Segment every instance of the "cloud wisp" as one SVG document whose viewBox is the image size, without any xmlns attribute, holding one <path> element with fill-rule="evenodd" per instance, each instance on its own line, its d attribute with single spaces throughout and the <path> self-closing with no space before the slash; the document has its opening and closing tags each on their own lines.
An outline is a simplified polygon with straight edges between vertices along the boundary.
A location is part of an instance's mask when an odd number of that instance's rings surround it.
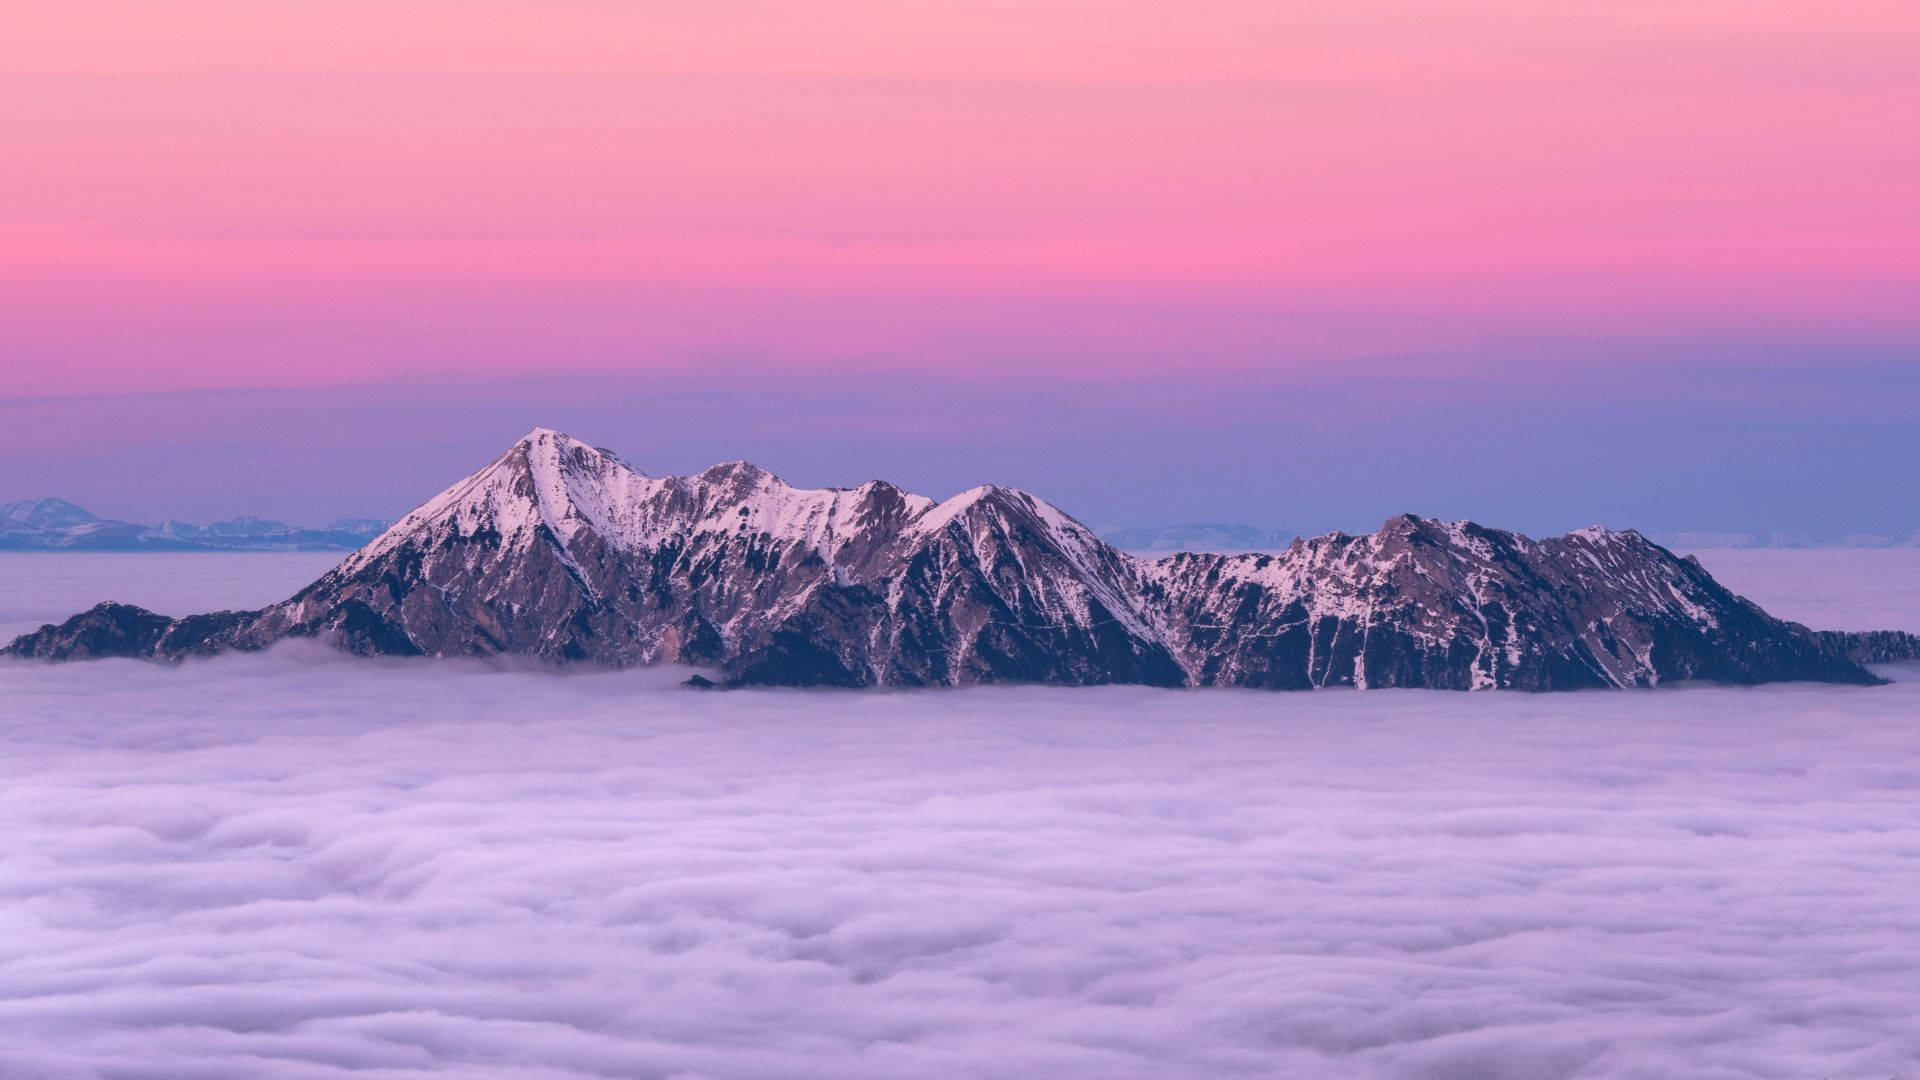
<svg viewBox="0 0 1920 1080">
<path fill-rule="evenodd" d="M 1812 687 L 1535 696 L 1398 692 L 1277 695 L 1106 690 L 847 695 L 678 692 L 668 672 L 556 676 L 448 663 L 371 663 L 289 648 L 168 669 L 124 663 L 1 667 L 0 1076 L 299 1080 L 913 1077 L 1787 1077 L 1891 1075 L 1920 1058 L 1920 908 L 1911 901 L 1920 839 L 1920 681 L 1872 689 Z"/>
</svg>

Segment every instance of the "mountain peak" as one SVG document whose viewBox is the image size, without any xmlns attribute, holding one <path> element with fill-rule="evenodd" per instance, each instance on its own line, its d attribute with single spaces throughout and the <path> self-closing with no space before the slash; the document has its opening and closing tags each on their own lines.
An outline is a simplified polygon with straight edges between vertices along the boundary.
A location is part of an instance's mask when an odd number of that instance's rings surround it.
<svg viewBox="0 0 1920 1080">
<path fill-rule="evenodd" d="M 54 529 L 71 527 L 99 520 L 96 515 L 69 501 L 55 497 L 44 497 L 0 504 L 0 523 L 35 529 Z"/>
<path fill-rule="evenodd" d="M 1442 524 L 1434 519 L 1428 519 L 1412 513 L 1402 513 L 1389 518 L 1382 524 L 1379 533 L 1391 536 L 1405 536 L 1419 533 L 1428 528 Z"/>
<path fill-rule="evenodd" d="M 485 537 L 518 551 L 539 538 L 543 532 L 564 547 L 583 527 L 607 528 L 608 501 L 626 498 L 634 488 L 658 484 L 635 471 L 616 456 L 556 430 L 536 427 L 484 468 L 460 480 L 408 514 L 342 565 L 356 568 L 409 543 L 418 548 Z"/>
<path fill-rule="evenodd" d="M 784 481 L 767 470 L 749 461 L 737 460 L 712 465 L 697 475 L 698 480 L 711 484 L 756 486 L 768 482 L 784 486 Z"/>
<path fill-rule="evenodd" d="M 1568 533 L 1563 539 L 1570 541 L 1580 541 L 1600 547 L 1627 544 L 1646 544 L 1650 543 L 1643 534 L 1632 528 L 1618 530 L 1595 524 Z"/>
<path fill-rule="evenodd" d="M 985 506 L 1003 509 L 1017 508 L 1031 512 L 1048 519 L 1065 519 L 1066 515 L 1028 493 L 1002 485 L 989 483 L 977 486 L 953 496 L 931 507 L 912 524 L 917 532 L 934 532 L 966 515 L 976 507 Z"/>
</svg>

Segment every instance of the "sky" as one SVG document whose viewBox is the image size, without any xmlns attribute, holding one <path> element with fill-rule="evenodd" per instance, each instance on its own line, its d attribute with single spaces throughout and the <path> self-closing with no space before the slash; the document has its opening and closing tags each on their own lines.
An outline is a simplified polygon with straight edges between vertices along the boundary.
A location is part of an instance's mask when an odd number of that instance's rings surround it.
<svg viewBox="0 0 1920 1080">
<path fill-rule="evenodd" d="M 1605 4 L 1063 0 L 1000 2 L 438 0 L 83 0 L 10 12 L 0 72 L 0 499 L 54 494 L 133 520 L 398 515 L 537 425 L 562 428 L 661 474 L 746 456 L 801 484 L 855 484 L 879 474 L 939 497 L 987 480 L 1028 486 L 1095 524 L 1226 520 L 1307 531 L 1368 528 L 1403 510 L 1549 532 L 1596 522 L 1655 530 L 1910 531 L 1920 526 L 1920 126 L 1920 9 L 1909 3 L 1624 1 Z"/>
</svg>

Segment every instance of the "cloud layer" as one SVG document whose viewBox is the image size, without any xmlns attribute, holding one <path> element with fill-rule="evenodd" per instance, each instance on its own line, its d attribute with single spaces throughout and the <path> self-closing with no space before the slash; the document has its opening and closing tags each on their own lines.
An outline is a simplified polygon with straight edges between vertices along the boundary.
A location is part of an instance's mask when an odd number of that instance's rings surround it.
<svg viewBox="0 0 1920 1080">
<path fill-rule="evenodd" d="M 1763 605 L 1770 613 L 1819 629 L 1899 629 L 1920 634 L 1920 549 L 1741 549 L 1700 551 L 1697 556 L 1721 584 Z"/>
<path fill-rule="evenodd" d="M 0 1076 L 145 1080 L 744 1078 L 1397 1076 L 1445 1078 L 1890 1076 L 1920 1059 L 1920 913 L 1911 888 L 1920 864 L 1920 685 L 1544 696 L 1023 690 L 869 695 L 680 692 L 670 672 L 565 676 L 448 664 L 356 662 L 296 649 L 165 669 L 122 663 L 0 669 Z"/>
</svg>

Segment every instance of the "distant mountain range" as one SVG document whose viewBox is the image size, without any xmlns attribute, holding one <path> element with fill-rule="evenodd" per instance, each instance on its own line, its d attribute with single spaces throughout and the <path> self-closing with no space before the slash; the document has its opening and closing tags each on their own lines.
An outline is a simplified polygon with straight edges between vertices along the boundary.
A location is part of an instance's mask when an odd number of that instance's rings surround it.
<svg viewBox="0 0 1920 1080">
<path fill-rule="evenodd" d="M 1203 551 L 1220 553 L 1282 551 L 1300 534 L 1291 531 L 1263 529 L 1245 524 L 1198 522 L 1143 528 L 1115 525 L 1096 526 L 1094 531 L 1103 541 L 1124 551 L 1141 552 Z M 1650 533 L 1648 538 L 1665 547 L 1681 551 L 1727 549 L 1889 549 L 1920 548 L 1920 529 L 1907 534 L 1869 533 L 1817 536 L 1809 533 L 1714 531 L 1682 531 Z"/>
<path fill-rule="evenodd" d="M 1201 522 L 1142 528 L 1114 525 L 1096 526 L 1094 531 L 1103 541 L 1124 551 L 1141 552 L 1206 551 L 1215 553 L 1281 551 L 1300 534 L 1285 530 L 1271 530 L 1243 524 Z M 1920 529 L 1907 534 L 1863 533 L 1824 536 L 1785 532 L 1685 531 L 1648 533 L 1653 542 L 1678 551 L 1730 549 L 1920 549 Z"/>
<path fill-rule="evenodd" d="M 95 551 L 150 551 L 357 550 L 389 524 L 377 518 L 341 518 L 320 526 L 297 526 L 247 515 L 202 526 L 171 520 L 155 526 L 102 518 L 65 499 L 41 498 L 0 504 L 0 551 L 90 550 Z M 1195 522 L 1149 527 L 1110 524 L 1092 527 L 1095 535 L 1109 546 L 1128 552 L 1280 552 L 1301 534 L 1237 523 Z M 1684 531 L 1647 534 L 1654 542 L 1679 551 L 1714 549 L 1920 548 L 1920 529 L 1906 535 L 1868 533 L 1821 537 L 1803 533 Z"/>
<path fill-rule="evenodd" d="M 0 550 L 25 551 L 240 551 L 355 550 L 379 533 L 387 523 L 376 519 L 341 519 L 320 527 L 304 527 L 248 516 L 202 526 L 172 520 L 156 526 L 102 518 L 73 503 L 57 498 L 42 498 L 0 504 Z"/>
<path fill-rule="evenodd" d="M 1793 549 L 1826 548 L 1872 549 L 1920 547 L 1920 529 L 1908 534 L 1866 533 L 1819 537 L 1803 533 L 1773 532 L 1673 532 L 1652 534 L 1654 539 L 1665 546 L 1682 550 L 1733 549 Z"/>
<path fill-rule="evenodd" d="M 1297 534 L 1283 530 L 1268 530 L 1242 524 L 1201 522 L 1144 528 L 1109 525 L 1096 527 L 1095 531 L 1101 540 L 1124 551 L 1158 552 L 1189 551 L 1223 552 L 1274 551 L 1287 547 Z"/>
<path fill-rule="evenodd" d="M 647 477 L 608 451 L 538 428 L 485 467 L 426 502 L 293 597 L 259 610 L 170 617 L 110 602 L 19 638 L 2 652 L 53 659 L 116 656 L 174 659 L 310 636 L 364 654 L 467 656 L 506 654 L 616 666 L 671 662 L 702 666 L 728 685 L 943 686 L 1011 682 L 1306 689 L 1325 686 L 1548 690 L 1648 686 L 1677 680 L 1879 682 L 1863 663 L 1920 658 L 1920 638 L 1910 634 L 1818 632 L 1774 617 L 1718 584 L 1697 560 L 1679 557 L 1635 532 L 1594 527 L 1542 541 L 1480 525 L 1400 515 L 1370 535 L 1333 534 L 1295 541 L 1279 554 L 1178 554 L 1152 561 L 1123 553 L 1050 503 L 1018 490 L 987 484 L 939 502 L 876 480 L 852 489 L 799 490 L 746 461 L 721 464 L 692 477 Z"/>
</svg>

